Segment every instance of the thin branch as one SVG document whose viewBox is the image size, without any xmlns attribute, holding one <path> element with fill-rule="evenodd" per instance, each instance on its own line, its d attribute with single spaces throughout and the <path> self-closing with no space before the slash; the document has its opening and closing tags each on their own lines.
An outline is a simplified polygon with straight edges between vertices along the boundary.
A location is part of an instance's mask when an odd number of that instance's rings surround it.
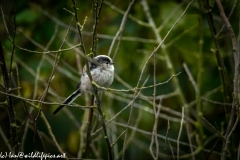
<svg viewBox="0 0 240 160">
<path fill-rule="evenodd" d="M 213 150 L 216 146 L 221 138 L 218 138 L 214 145 L 212 147 L 210 151 L 207 156 L 207 160 L 209 160 L 209 158 Z"/>
<path fill-rule="evenodd" d="M 161 98 L 158 106 L 157 108 L 156 106 L 156 102 L 155 104 L 156 99 L 156 54 L 154 54 L 154 69 L 153 69 L 154 71 L 153 76 L 154 80 L 154 84 L 155 88 L 154 86 L 153 91 L 154 89 L 153 94 L 153 107 L 155 118 L 152 134 L 152 138 L 150 146 L 150 150 L 152 157 L 156 160 L 158 159 L 159 151 L 159 144 L 157 136 L 158 122 L 158 120 L 161 108 L 162 99 Z M 155 140 L 155 145 L 156 149 L 155 152 L 155 156 L 152 150 L 152 146 L 154 142 Z"/>
<path fill-rule="evenodd" d="M 165 138 L 166 136 L 165 141 L 164 148 L 165 154 L 167 150 L 167 141 L 169 146 L 169 147 L 171 151 L 173 157 L 171 158 L 174 160 L 175 160 L 174 153 L 171 145 L 168 139 L 168 135 L 170 128 L 170 122 L 168 119 L 167 127 L 168 125 L 166 134 Z"/>
<path fill-rule="evenodd" d="M 47 102 L 39 100 L 35 100 L 26 98 L 12 94 L 9 94 L 5 92 L 0 91 L 0 93 L 4 94 L 8 96 L 14 97 L 25 101 L 32 102 L 37 102 L 41 104 L 54 105 L 63 105 L 63 103 L 51 102 Z M 96 108 L 96 107 L 95 105 L 91 106 L 87 106 L 75 105 L 67 104 L 64 106 L 76 107 L 85 109 L 86 108 Z"/>
<path fill-rule="evenodd" d="M 192 135 L 188 134 L 187 134 L 190 147 L 189 145 L 189 147 L 191 152 L 190 153 L 192 157 L 192 160 L 195 160 L 194 153 L 194 148 L 192 146 L 192 139 L 191 141 Z M 188 124 L 187 122 L 186 127 L 187 133 L 192 133 L 192 129 L 189 122 Z"/>
<path fill-rule="evenodd" d="M 112 121 L 112 123 L 120 126 L 125 127 L 123 128 L 128 127 L 130 129 L 135 130 L 140 133 L 144 135 L 146 135 L 151 136 L 152 134 L 152 132 L 150 132 L 140 129 L 136 128 L 132 126 L 128 126 L 125 124 L 120 123 L 118 122 Z M 195 148 L 196 149 L 201 148 L 199 147 L 194 145 L 190 145 L 189 143 L 181 141 L 175 140 L 177 139 L 171 138 L 169 136 L 168 140 L 172 142 L 177 144 L 178 142 L 181 145 Z M 158 134 L 157 133 L 158 138 L 165 140 L 166 138 L 166 136 Z M 208 149 L 201 149 L 205 152 L 210 152 L 210 150 Z M 221 153 L 219 152 L 214 151 L 213 153 L 215 153 L 217 155 L 221 155 Z"/>
<path fill-rule="evenodd" d="M 218 105 L 227 106 L 232 106 L 232 104 L 230 103 L 225 103 L 212 100 L 210 100 L 204 97 L 201 97 L 201 99 L 207 102 Z"/>
<path fill-rule="evenodd" d="M 168 115 L 163 113 L 159 114 L 159 117 L 174 122 L 180 123 L 181 121 L 181 119 L 174 117 L 176 116 L 181 118 L 181 113 L 169 108 L 170 107 L 168 107 L 161 105 L 161 110 L 165 111 L 165 112 L 169 113 L 175 116 L 168 116 Z M 125 110 L 129 107 L 129 103 L 131 103 L 132 100 L 118 96 L 110 94 L 106 94 L 110 97 L 119 101 L 121 101 L 127 103 L 128 103 L 128 105 L 121 110 L 113 117 L 109 120 L 108 119 L 107 124 L 116 118 Z M 134 106 L 135 107 L 144 111 L 151 114 L 154 114 L 154 111 L 151 109 L 150 109 L 144 105 L 143 104 L 135 103 Z M 195 123 L 195 121 L 194 120 L 190 118 L 185 115 L 185 121 L 190 123 L 194 125 Z M 151 105 L 153 105 L 154 104 L 150 101 L 146 101 Z"/>
<path fill-rule="evenodd" d="M 46 51 L 42 52 L 29 50 L 21 47 L 17 45 L 14 45 L 19 49 L 30 53 L 41 54 L 47 54 L 56 53 L 57 54 L 63 52 L 69 51 L 80 46 L 83 46 L 80 44 L 78 44 L 76 45 L 66 49 L 60 49 L 56 51 Z"/>
<path fill-rule="evenodd" d="M 132 116 L 133 112 L 133 108 L 135 101 L 139 94 L 140 94 L 141 90 L 139 91 L 136 90 L 134 93 L 133 99 L 132 100 L 129 105 L 130 105 L 130 112 L 127 124 L 128 127 L 130 124 L 130 123 Z M 125 156 L 125 152 L 127 145 L 127 140 L 128 128 L 127 126 L 126 131 L 124 138 L 122 153 L 122 160 L 124 160 Z M 139 86 L 141 79 L 141 75 L 138 81 L 137 86 L 137 87 Z M 149 75 L 145 81 L 142 86 L 144 86 L 147 81 L 149 77 Z"/>
<path fill-rule="evenodd" d="M 108 156 L 109 160 L 115 159 L 113 157 L 113 155 L 111 146 L 107 132 L 105 121 L 105 117 L 102 111 L 101 106 L 100 99 L 98 93 L 98 88 L 94 85 L 92 83 L 93 91 L 94 89 L 94 94 L 96 98 L 96 102 L 95 102 L 97 106 L 98 111 L 100 114 L 102 125 L 105 137 L 104 135 L 104 139 L 105 138 L 108 151 Z M 83 41 L 82 35 L 81 31 L 82 27 L 79 21 L 78 16 L 76 4 L 75 0 L 72 0 L 73 7 L 75 16 L 75 19 L 77 24 L 77 28 L 80 40 L 80 42 L 82 45 L 80 46 L 85 56 L 87 56 L 87 55 Z M 88 60 L 89 59 L 85 58 L 85 62 L 87 69 L 87 74 L 91 82 L 93 82 L 91 73 L 90 72 Z M 94 55 L 90 54 L 91 57 Z"/>
<path fill-rule="evenodd" d="M 92 41 L 91 53 L 94 57 L 96 55 L 97 45 L 97 32 L 98 24 L 102 7 L 103 3 L 103 1 L 101 1 L 99 9 L 98 6 L 98 0 L 96 0 L 96 2 L 93 0 L 92 1 L 92 13 L 94 22 L 93 26 Z M 85 148 L 82 155 L 83 155 L 82 158 L 87 158 L 88 150 L 89 150 L 89 146 L 91 142 L 91 134 L 92 124 L 93 114 L 94 110 L 93 109 L 89 109 L 88 119 L 86 135 L 85 146 Z M 91 98 L 91 104 L 89 105 L 93 105 L 94 103 L 94 95 L 92 95 Z"/>
<path fill-rule="evenodd" d="M 192 84 L 196 93 L 196 95 L 199 91 L 198 87 L 189 69 L 186 63 L 183 63 L 183 66 L 190 80 L 190 81 Z"/>
<path fill-rule="evenodd" d="M 102 90 L 108 91 L 119 92 L 131 92 L 129 91 L 134 92 L 138 90 L 141 90 L 151 88 L 156 87 L 160 85 L 166 84 L 167 83 L 173 78 L 179 75 L 181 72 L 180 72 L 176 74 L 171 76 L 171 77 L 164 82 L 155 84 L 153 85 L 145 86 L 144 88 L 144 86 L 139 88 L 136 86 L 135 88 L 129 89 L 124 89 L 116 90 L 118 89 L 107 88 L 100 86 L 96 83 L 94 81 L 92 82 L 93 84 L 94 85 L 98 88 Z"/>
<path fill-rule="evenodd" d="M 6 96 L 7 102 L 7 108 L 9 120 L 10 126 L 10 132 L 12 140 L 12 144 L 14 153 L 17 154 L 19 151 L 19 147 L 17 131 L 18 125 L 17 127 L 16 119 L 14 111 L 13 103 L 12 98 L 12 96 L 8 95 Z M 4 55 L 4 53 L 1 41 L 0 42 L 0 65 L 2 73 L 3 80 L 4 82 L 4 86 L 7 94 L 10 94 L 11 87 L 9 73 L 7 69 L 5 60 Z"/>
<path fill-rule="evenodd" d="M 180 147 L 179 148 L 179 143 L 181 135 L 183 125 L 184 121 L 184 107 L 182 107 L 182 118 L 180 127 L 178 136 L 177 141 L 177 159 L 179 160 L 179 153 L 180 155 L 179 151 Z"/>
<path fill-rule="evenodd" d="M 220 1 L 218 0 L 216 0 L 216 2 L 220 12 L 220 14 L 223 20 L 227 27 L 229 34 L 231 38 L 233 50 L 234 62 L 235 67 L 234 74 L 234 81 L 233 79 L 234 85 L 234 94 L 235 94 L 233 99 L 237 98 L 238 94 L 238 82 L 239 66 L 239 53 L 237 41 L 233 30 L 229 21 L 225 14 L 225 13 Z M 235 103 L 234 105 L 236 105 Z"/>
<path fill-rule="evenodd" d="M 217 130 L 206 118 L 202 116 L 202 118 L 210 127 L 211 125 L 211 127 L 215 132 L 216 133 L 219 135 L 219 138 L 220 136 L 223 140 L 224 138 L 220 131 Z"/>
<path fill-rule="evenodd" d="M 172 11 L 171 12 L 167 17 L 164 17 L 164 19 L 160 26 L 157 28 L 158 33 L 159 32 L 168 24 L 172 17 L 175 17 L 177 14 L 177 10 L 178 12 L 181 8 L 182 10 L 182 7 L 185 2 L 183 1 L 179 4 L 178 4 L 176 8 Z"/>
<path fill-rule="evenodd" d="M 226 152 L 228 147 L 228 141 L 230 137 L 233 130 L 234 130 L 234 126 L 238 123 L 238 116 L 236 120 L 235 117 L 237 110 L 239 106 L 239 100 L 238 96 L 239 92 L 238 93 L 239 85 L 239 51 L 237 41 L 234 33 L 230 23 L 225 13 L 221 3 L 220 0 L 216 0 L 216 3 L 220 12 L 221 17 L 227 28 L 232 42 L 234 62 L 234 70 L 233 89 L 233 100 L 232 107 L 230 115 L 230 117 L 226 132 L 225 137 L 225 141 L 223 141 L 223 143 L 221 159 L 224 160 L 226 156 Z"/>
<path fill-rule="evenodd" d="M 91 142 L 91 133 L 92 125 L 93 117 L 93 113 L 94 111 L 92 107 L 91 109 L 89 109 L 88 119 L 87 126 L 86 135 L 85 146 L 82 156 L 82 158 L 87 158 L 88 150 L 89 150 L 89 146 Z M 91 96 L 91 101 L 90 105 L 93 105 L 94 103 L 94 95 Z"/>
<path fill-rule="evenodd" d="M 112 147 L 116 144 L 118 140 L 126 131 L 125 129 L 117 138 L 118 139 L 114 140 L 116 141 L 111 144 Z"/>
<path fill-rule="evenodd" d="M 232 15 L 237 5 L 238 1 L 239 0 L 234 0 L 233 6 L 230 13 L 229 13 L 228 18 L 229 20 Z M 219 37 L 223 30 L 226 26 L 225 24 L 224 24 L 216 36 L 217 37 Z"/>
<path fill-rule="evenodd" d="M 38 88 L 38 84 L 40 72 L 40 70 L 46 57 L 46 55 L 42 55 L 42 56 L 37 68 L 35 82 L 33 97 L 33 99 L 36 99 L 37 92 Z M 46 46 L 46 48 L 44 48 L 44 51 L 47 51 L 49 47 L 53 41 L 55 39 L 58 32 L 58 25 L 56 25 L 55 28 L 54 33 L 50 40 Z"/>
<path fill-rule="evenodd" d="M 128 18 L 134 21 L 138 24 L 145 27 L 150 27 L 149 24 L 134 17 L 133 15 L 129 14 L 128 13 Z M 104 4 L 108 5 L 110 8 L 119 13 L 123 15 L 125 14 L 125 11 L 124 11 L 119 8 L 118 8 L 108 1 L 104 1 Z"/>
<path fill-rule="evenodd" d="M 193 26 L 192 26 L 189 28 L 185 30 L 180 34 L 178 35 L 173 39 L 170 39 L 172 40 L 168 42 L 165 46 L 167 48 L 171 46 L 176 42 L 185 36 L 186 34 L 191 33 L 192 33 L 194 29 L 199 25 L 197 24 Z"/>
<path fill-rule="evenodd" d="M 9 40 L 10 38 L 10 34 L 8 30 L 7 24 L 6 24 L 4 12 L 1 4 L 0 9 L 1 7 L 1 12 L 3 20 L 4 26 L 6 30 L 6 32 L 8 36 Z"/>
<path fill-rule="evenodd" d="M 11 76 L 12 72 L 12 65 L 15 52 L 15 44 L 16 30 L 16 0 L 14 0 L 13 3 L 14 16 L 13 17 L 13 27 L 14 25 L 13 33 L 12 42 L 13 40 L 12 46 L 12 50 L 10 62 L 9 72 L 9 76 Z M 9 37 L 10 39 L 10 36 Z"/>
<path fill-rule="evenodd" d="M 58 52 L 55 56 L 55 60 L 53 66 L 53 68 L 50 75 L 48 79 L 47 85 L 45 89 L 40 98 L 40 101 L 44 101 L 44 100 L 48 93 L 50 86 L 51 83 L 54 77 L 54 74 L 58 64 L 61 54 L 61 51 L 59 54 Z M 63 44 L 64 45 L 70 29 L 72 23 L 73 17 L 70 22 L 69 26 L 67 30 L 64 38 L 63 41 L 60 46 L 59 50 L 61 50 L 63 48 Z M 42 111 L 42 104 L 41 102 L 39 108 L 38 113 L 35 119 L 35 123 L 37 123 L 37 120 Z M 49 129 L 51 129 L 50 127 Z M 53 138 L 55 138 L 54 136 Z M 43 115 L 44 117 L 44 114 Z"/>
<path fill-rule="evenodd" d="M 9 142 L 9 141 L 4 133 L 4 132 L 1 127 L 0 125 L 0 134 L 2 138 L 7 146 L 10 152 L 13 152 L 13 150 Z"/>
<path fill-rule="evenodd" d="M 183 64 L 183 65 L 186 72 L 194 88 L 196 96 L 196 100 L 197 104 L 196 106 L 197 114 L 197 128 L 199 132 L 200 138 L 200 143 L 201 147 L 203 145 L 202 143 L 204 138 L 204 134 L 203 129 L 202 120 L 201 115 L 202 117 L 201 102 L 201 98 L 200 91 L 201 79 L 200 81 L 202 66 L 201 68 L 201 64 L 198 64 L 199 69 L 198 74 L 198 84 L 197 84 L 192 75 L 186 63 Z M 199 63 L 201 63 L 201 60 L 199 60 Z M 200 55 L 199 58 L 201 58 Z M 200 53 L 201 55 L 201 50 Z"/>
<path fill-rule="evenodd" d="M 120 46 L 122 34 L 123 31 L 128 17 L 128 15 L 133 5 L 135 0 L 131 0 L 131 1 L 128 6 L 128 8 L 125 13 L 123 18 L 119 29 L 117 33 L 113 39 L 113 40 L 110 47 L 108 54 L 108 56 L 110 56 L 112 52 L 114 46 L 117 39 L 119 38 L 117 46 L 115 50 L 115 52 L 113 58 L 114 59 L 118 50 Z"/>
<path fill-rule="evenodd" d="M 100 6 L 98 8 L 98 0 L 95 3 L 93 0 L 92 5 L 92 9 L 93 7 L 92 11 L 94 22 L 93 27 L 92 42 L 91 52 L 93 53 L 93 57 L 94 56 L 96 55 L 97 41 L 98 41 L 97 38 L 97 31 L 100 15 L 103 4 L 103 1 L 105 0 L 103 0 L 100 2 Z"/>
<path fill-rule="evenodd" d="M 43 112 L 40 112 L 40 115 L 45 124 L 52 139 L 59 152 L 63 155 L 67 154 L 62 150 L 62 149 L 58 143 L 53 132 L 52 131 L 51 127 Z M 69 159 L 67 157 L 66 155 L 66 159 Z"/>
<path fill-rule="evenodd" d="M 207 0 L 203 0 L 202 2 L 203 4 L 204 5 L 199 7 L 203 8 L 204 13 L 206 13 L 207 17 L 207 19 L 211 34 L 214 41 L 214 42 L 216 49 L 214 49 L 214 51 L 218 65 L 220 77 L 221 79 L 223 90 L 223 96 L 224 102 L 229 102 L 229 98 L 228 100 L 227 97 L 230 97 L 232 91 L 230 91 L 230 83 L 227 74 L 226 68 L 221 55 L 220 52 L 220 48 L 217 37 L 216 38 L 217 33 L 212 12 L 210 12 L 211 8 L 209 5 L 209 3 Z M 225 113 L 227 118 L 227 114 L 229 113 Z"/>
<path fill-rule="evenodd" d="M 33 142 L 35 146 L 35 149 L 38 150 L 39 150 L 37 146 L 37 144 L 36 137 L 38 136 L 41 141 L 41 143 L 44 149 L 44 151 L 47 151 L 43 141 L 42 142 L 42 138 L 40 134 L 39 133 L 37 125 L 34 120 L 30 112 L 29 112 L 26 104 L 24 100 L 23 102 L 23 104 L 26 114 L 27 112 L 28 119 L 26 125 L 25 132 L 28 128 L 27 129 L 28 125 L 29 120 L 30 121 L 33 127 L 34 131 L 34 135 Z M 22 138 L 25 139 L 25 137 Z M 25 133 L 27 133 L 26 131 Z"/>
<path fill-rule="evenodd" d="M 47 17 L 53 21 L 60 26 L 65 27 L 63 28 L 67 28 L 68 26 L 68 25 L 64 23 L 60 20 L 53 16 L 49 13 L 46 11 L 45 11 L 40 7 L 36 5 L 31 4 L 31 6 L 37 6 L 37 9 Z M 158 42 L 156 40 L 152 39 L 148 39 L 137 37 L 124 37 L 124 35 L 121 39 L 121 40 L 128 41 L 140 42 L 145 43 L 149 43 L 158 44 Z M 115 36 L 108 35 L 104 34 L 99 34 L 98 32 L 97 37 L 99 38 L 113 40 Z M 88 36 L 92 36 L 92 32 L 90 32 L 82 30 L 82 34 Z M 78 32 L 77 29 L 72 27 L 71 30 L 72 31 L 77 33 Z M 120 40 L 120 37 L 119 37 L 115 40 Z M 106 4 L 105 1 L 104 3 Z M 143 23 L 145 23 L 144 21 Z"/>
<path fill-rule="evenodd" d="M 136 131 L 134 130 L 133 129 L 125 144 L 126 149 L 131 143 L 132 145 L 132 140 L 133 142 L 136 136 L 134 135 L 136 135 Z M 137 115 L 136 118 L 134 126 L 134 128 L 138 128 L 141 120 L 142 120 L 142 110 L 137 110 L 139 111 L 135 114 Z M 122 152 L 121 150 L 119 155 L 118 153 L 118 156 L 119 156 L 123 153 Z M 119 157 L 116 158 L 120 159 L 119 158 Z M 109 122 L 108 120 L 107 122 Z"/>
</svg>

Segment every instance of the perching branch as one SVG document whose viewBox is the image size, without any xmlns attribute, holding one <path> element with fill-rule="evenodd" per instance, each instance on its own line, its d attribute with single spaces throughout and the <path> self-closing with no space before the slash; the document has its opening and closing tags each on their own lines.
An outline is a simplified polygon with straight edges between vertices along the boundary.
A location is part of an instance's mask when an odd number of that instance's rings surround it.
<svg viewBox="0 0 240 160">
<path fill-rule="evenodd" d="M 93 0 L 92 1 L 92 13 L 94 22 L 93 27 L 92 40 L 91 55 L 95 56 L 96 55 L 97 45 L 97 40 L 98 42 L 97 36 L 97 32 L 98 24 L 102 7 L 103 5 L 103 0 L 100 3 L 100 7 L 98 3 L 99 3 L 98 0 L 96 0 L 96 2 Z M 91 141 L 91 133 L 92 127 L 93 115 L 94 111 L 92 107 L 90 110 L 89 108 L 88 120 L 86 133 L 85 148 L 83 152 L 83 154 L 82 158 L 87 158 L 87 153 L 88 155 L 89 148 Z M 91 98 L 91 104 L 89 105 L 94 105 L 94 95 L 92 95 Z"/>
<path fill-rule="evenodd" d="M 94 85 L 92 83 L 93 90 L 94 90 L 94 94 L 96 98 L 96 102 L 95 102 L 97 106 L 98 111 L 100 114 L 102 125 L 104 133 L 104 137 L 106 141 L 108 153 L 108 159 L 110 160 L 114 159 L 113 156 L 111 144 L 108 136 L 105 121 L 105 117 L 102 110 L 100 100 L 98 93 L 98 88 Z M 77 28 L 80 40 L 81 45 L 81 49 L 86 57 L 87 57 L 87 53 L 84 46 L 81 30 L 81 24 L 80 24 L 77 12 L 77 9 L 75 0 L 72 0 L 74 10 L 75 18 L 77 24 Z M 85 58 L 86 68 L 87 66 L 87 71 L 86 71 L 89 78 L 91 82 L 93 81 L 90 71 L 89 66 L 88 60 L 89 59 Z M 88 55 L 92 58 L 93 56 L 92 54 Z"/>
</svg>

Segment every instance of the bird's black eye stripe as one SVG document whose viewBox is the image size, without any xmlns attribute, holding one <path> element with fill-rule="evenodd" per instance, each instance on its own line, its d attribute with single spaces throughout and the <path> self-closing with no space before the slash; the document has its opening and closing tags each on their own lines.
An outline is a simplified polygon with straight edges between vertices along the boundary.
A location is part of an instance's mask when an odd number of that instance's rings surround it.
<svg viewBox="0 0 240 160">
<path fill-rule="evenodd" d="M 98 64 L 97 63 L 101 64 L 106 63 L 106 64 L 110 64 L 111 62 L 111 60 L 107 57 L 100 57 L 96 58 L 96 57 L 93 59 L 98 62 L 96 63 L 93 62 L 95 61 L 91 62 L 89 62 L 89 66 L 90 68 L 89 69 L 91 70 L 97 68 Z"/>
<path fill-rule="evenodd" d="M 98 66 L 94 63 L 91 63 L 90 61 L 89 66 L 90 72 L 93 68 L 94 69 Z"/>
<path fill-rule="evenodd" d="M 107 57 L 97 57 L 99 58 L 95 60 L 97 60 L 97 62 L 102 63 L 107 63 L 107 64 L 111 63 L 110 59 Z"/>
</svg>

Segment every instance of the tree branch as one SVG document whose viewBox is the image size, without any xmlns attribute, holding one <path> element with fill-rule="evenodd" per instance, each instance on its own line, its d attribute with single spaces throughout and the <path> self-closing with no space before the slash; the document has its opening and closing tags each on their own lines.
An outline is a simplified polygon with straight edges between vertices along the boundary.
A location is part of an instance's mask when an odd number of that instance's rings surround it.
<svg viewBox="0 0 240 160">
<path fill-rule="evenodd" d="M 239 106 L 238 90 L 239 84 L 239 52 L 236 38 L 230 23 L 225 13 L 221 3 L 220 0 L 216 0 L 216 3 L 220 12 L 222 19 L 226 26 L 228 31 L 231 38 L 233 50 L 234 64 L 234 68 L 233 91 L 233 98 L 232 107 L 231 111 L 230 118 L 226 132 L 225 136 L 225 140 L 223 142 L 222 152 L 221 159 L 224 160 L 226 156 L 226 152 L 228 147 L 228 141 L 230 137 L 235 125 L 238 123 L 238 119 L 235 118 L 237 110 Z"/>
<path fill-rule="evenodd" d="M 16 155 L 19 151 L 19 146 L 17 132 L 18 125 L 17 127 L 16 120 L 13 105 L 12 101 L 12 97 L 9 95 L 6 96 L 7 102 L 7 106 L 8 114 L 10 125 L 10 132 L 12 140 L 13 150 L 15 153 Z M 7 94 L 8 92 L 8 95 L 11 91 L 11 88 L 10 79 L 6 65 L 4 55 L 4 53 L 1 41 L 0 42 L 0 64 L 3 77 L 4 85 Z"/>
</svg>

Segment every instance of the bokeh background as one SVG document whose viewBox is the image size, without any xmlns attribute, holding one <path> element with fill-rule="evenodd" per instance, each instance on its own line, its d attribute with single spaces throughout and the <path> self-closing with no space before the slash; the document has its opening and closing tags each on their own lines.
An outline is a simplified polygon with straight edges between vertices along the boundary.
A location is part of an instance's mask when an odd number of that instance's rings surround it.
<svg viewBox="0 0 240 160">
<path fill-rule="evenodd" d="M 224 24 L 214 0 L 209 2 L 216 31 L 219 34 L 216 41 L 219 46 L 221 58 L 226 68 L 227 90 L 225 90 L 221 78 L 221 70 L 216 57 L 216 46 L 208 23 L 203 1 L 155 0 L 137 0 L 130 10 L 128 18 L 122 32 L 122 37 L 116 41 L 110 56 L 115 60 L 115 79 L 110 88 L 119 90 L 136 88 L 139 82 L 139 87 L 153 85 L 155 80 L 157 84 L 167 82 L 161 85 L 140 90 L 138 97 L 134 96 L 134 91 L 125 92 L 117 91 L 105 92 L 102 96 L 102 107 L 107 120 L 111 120 L 107 126 L 109 136 L 111 143 L 116 142 L 113 148 L 115 159 L 121 159 L 123 146 L 126 145 L 125 159 L 154 159 L 153 155 L 157 155 L 158 159 L 220 159 L 223 144 L 217 132 L 224 134 L 228 124 L 232 101 L 234 66 L 231 40 L 226 28 L 219 32 Z M 76 27 L 76 22 L 73 17 L 74 9 L 71 1 L 52 1 L 42 0 L 34 1 L 26 0 L 16 1 L 1 1 L 2 12 L 1 17 L 0 33 L 6 62 L 9 67 L 13 47 L 9 39 L 13 38 L 15 26 L 16 27 L 15 44 L 23 49 L 16 47 L 12 67 L 11 82 L 12 88 L 20 88 L 11 93 L 30 100 L 39 100 L 47 86 L 48 81 L 54 67 L 53 77 L 44 101 L 51 103 L 55 102 L 60 103 L 75 90 L 80 78 L 85 60 L 79 48 L 75 48 L 61 53 L 56 67 L 54 68 L 57 53 L 45 54 L 41 53 L 45 51 L 58 51 L 65 38 L 63 49 L 79 44 L 79 37 Z M 50 104 L 41 105 L 46 121 L 41 116 L 35 121 L 41 140 L 34 130 L 34 126 L 25 108 L 26 106 L 33 120 L 38 116 L 40 103 L 29 101 L 18 98 L 13 98 L 14 108 L 18 127 L 18 140 L 24 153 L 39 151 L 58 155 L 59 152 L 46 124 L 47 121 L 61 149 L 71 158 L 81 157 L 84 141 L 88 116 L 88 110 L 77 107 L 66 107 L 56 115 L 52 114 L 58 105 Z M 104 1 L 101 11 L 98 27 L 97 55 L 102 54 L 107 55 L 114 37 L 118 31 L 130 2 L 117 0 Z M 92 35 L 94 20 L 92 14 L 92 1 L 76 1 L 78 9 L 79 22 L 83 25 L 83 39 L 87 54 L 91 53 L 92 41 Z M 101 126 L 98 113 L 95 109 L 92 128 L 93 133 L 88 158 L 98 158 L 107 159 L 107 150 L 102 129 L 95 133 Z M 1 128 L 0 145 L 0 152 L 7 152 L 11 151 L 9 119 L 5 103 L 6 96 L 0 92 L 0 124 Z M 221 3 L 227 16 L 233 11 L 229 20 L 239 43 L 239 14 L 240 6 L 238 1 L 229 0 Z M 237 159 L 239 143 L 239 124 L 232 134 L 227 152 L 227 159 Z M 75 103 L 83 106 L 89 105 L 90 95 L 85 95 L 78 98 Z M 160 48 L 156 51 L 155 56 L 150 56 L 161 42 Z M 160 108 L 159 114 L 154 114 L 154 107 Z M 128 127 L 126 140 L 124 140 L 125 134 L 121 135 Z M 157 142 L 154 138 L 154 125 L 156 130 Z M 70 22 L 72 24 L 67 36 L 66 35 Z M 37 51 L 38 53 L 33 53 L 26 50 Z M 144 9 L 148 5 L 149 12 Z M 3 87 L 3 81 L 1 77 L 0 82 Z M 14 14 L 15 16 L 16 25 L 14 25 Z M 120 47 L 116 46 L 120 40 Z M 149 23 L 150 17 L 154 20 Z M 178 75 L 171 78 L 174 73 Z M 183 117 L 184 123 L 180 125 Z M 5 88 L 1 87 L 2 93 Z M 132 115 L 130 115 L 132 105 Z M 184 107 L 184 117 L 182 113 Z M 191 75 L 187 74 L 187 70 Z M 134 103 L 130 102 L 134 99 Z"/>
</svg>

